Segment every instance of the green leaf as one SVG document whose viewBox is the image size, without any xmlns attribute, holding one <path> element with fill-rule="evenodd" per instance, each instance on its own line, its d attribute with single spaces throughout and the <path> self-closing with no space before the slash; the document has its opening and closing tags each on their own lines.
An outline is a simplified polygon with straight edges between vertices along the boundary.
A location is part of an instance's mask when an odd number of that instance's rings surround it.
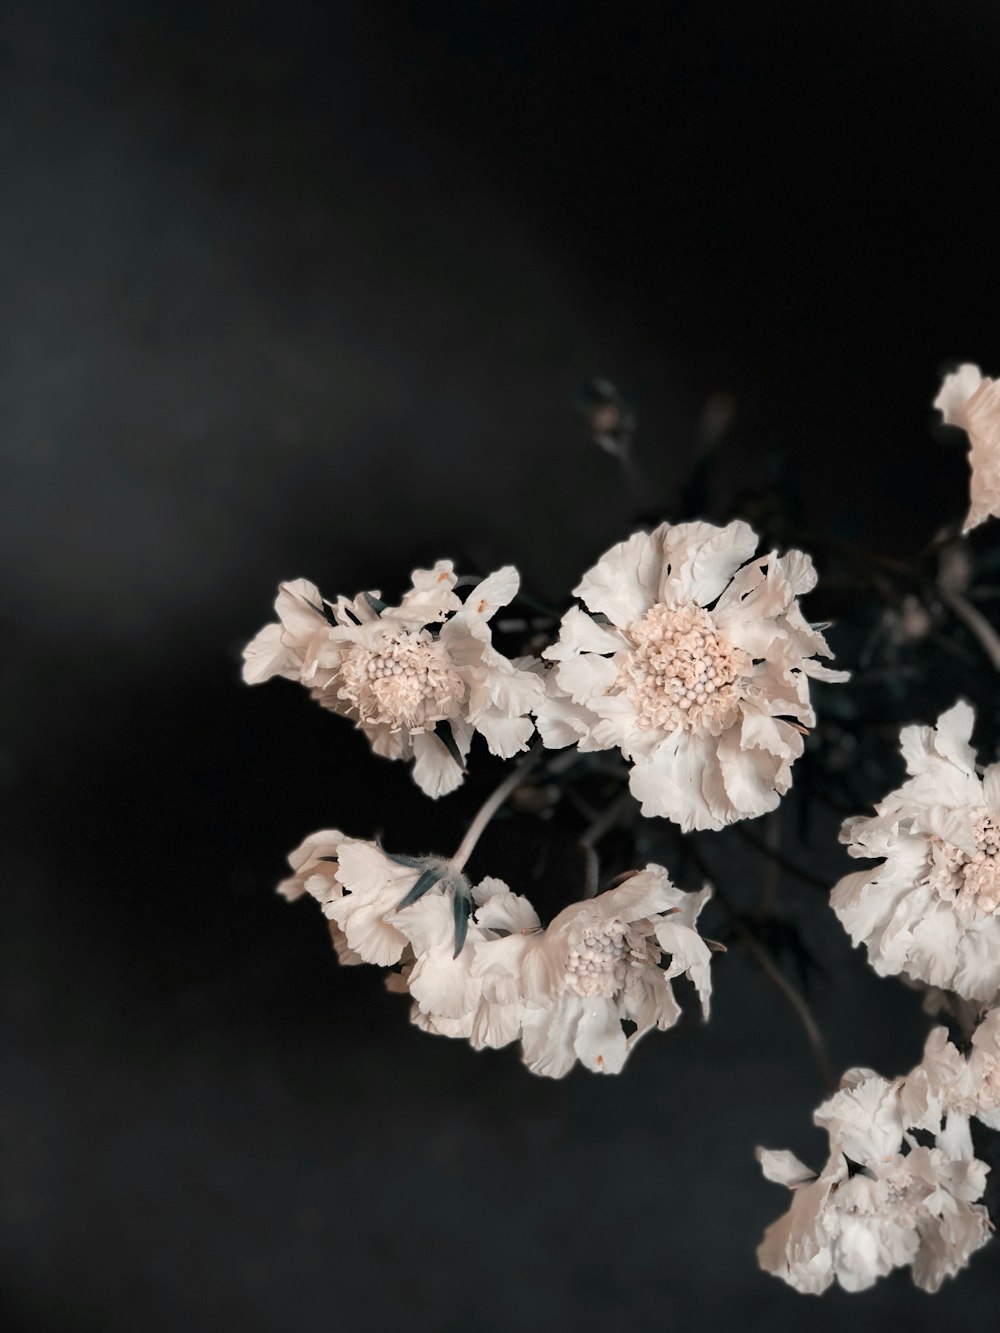
<svg viewBox="0 0 1000 1333">
<path fill-rule="evenodd" d="M 442 720 L 435 725 L 435 734 L 445 746 L 449 754 L 460 768 L 465 772 L 466 765 L 454 737 L 453 731 L 450 723 Z"/>
<path fill-rule="evenodd" d="M 444 874 L 444 869 L 440 867 L 432 867 L 423 872 L 409 891 L 397 906 L 398 911 L 416 902 L 442 879 Z"/>
<path fill-rule="evenodd" d="M 455 927 L 455 946 L 453 958 L 457 958 L 463 949 L 467 936 L 472 904 L 468 894 L 464 888 L 457 887 L 454 892 L 453 899 L 453 908 Z"/>
</svg>

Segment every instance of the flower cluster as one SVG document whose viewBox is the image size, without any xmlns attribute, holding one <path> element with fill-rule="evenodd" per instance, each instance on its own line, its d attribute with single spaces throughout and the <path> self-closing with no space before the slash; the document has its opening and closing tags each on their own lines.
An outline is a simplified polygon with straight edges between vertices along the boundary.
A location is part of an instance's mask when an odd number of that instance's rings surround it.
<svg viewBox="0 0 1000 1333">
<path fill-rule="evenodd" d="M 244 680 L 253 685 L 279 675 L 306 685 L 320 705 L 353 720 L 378 754 L 391 759 L 414 759 L 413 778 L 425 793 L 435 798 L 460 786 L 474 731 L 483 735 L 492 754 L 507 758 L 526 748 L 535 728 L 529 715 L 542 698 L 543 684 L 531 667 L 510 661 L 494 648 L 488 621 L 517 594 L 520 579 L 514 567 L 505 567 L 476 585 L 463 603 L 455 591 L 457 579 L 450 561 L 439 561 L 432 570 L 414 570 L 412 586 L 394 608 L 383 603 L 376 592 L 328 603 L 313 584 L 301 579 L 282 585 L 275 604 L 279 620 L 264 627 L 244 651 Z"/>
<path fill-rule="evenodd" d="M 467 1039 L 474 1048 L 500 1047 L 520 1039 L 525 1063 L 534 1073 L 561 1078 L 578 1062 L 595 1072 L 618 1073 L 636 1042 L 652 1028 L 672 1028 L 681 1014 L 670 982 L 684 973 L 692 979 L 707 1018 L 711 991 L 708 947 L 694 926 L 710 890 L 686 894 L 672 885 L 664 868 L 652 864 L 607 892 L 567 907 L 544 928 L 530 902 L 493 877 L 472 887 L 443 860 L 391 856 L 374 843 L 347 838 L 334 829 L 313 834 L 288 857 L 294 873 L 278 889 L 289 900 L 309 893 L 322 905 L 341 961 L 399 967 L 389 978 L 390 988 L 411 996 L 413 1023 L 430 1033 Z M 472 913 L 455 937 L 463 899 L 467 899 Z"/>
<path fill-rule="evenodd" d="M 340 962 L 386 967 L 388 989 L 409 997 L 412 1022 L 427 1033 L 462 1039 L 478 1050 L 520 1043 L 523 1062 L 535 1074 L 560 1079 L 576 1066 L 616 1074 L 647 1031 L 672 1028 L 681 1014 L 672 981 L 687 975 L 709 1017 L 711 944 L 698 933 L 697 920 L 713 889 L 682 892 L 658 863 L 626 872 L 599 894 L 596 845 L 621 815 L 667 819 L 695 865 L 703 864 L 689 832 L 720 829 L 777 809 L 815 721 L 811 681 L 842 682 L 822 630 L 805 619 L 799 601 L 817 582 L 810 556 L 796 550 L 758 554 L 758 536 L 739 519 L 722 527 L 703 522 L 663 523 L 610 548 L 580 580 L 554 635 L 530 639 L 531 656 L 507 657 L 494 646 L 490 621 L 519 594 L 519 574 L 508 565 L 478 582 L 458 578 L 449 560 L 418 571 L 396 606 L 372 591 L 330 602 L 305 579 L 280 586 L 276 617 L 244 650 L 244 679 L 253 685 L 278 675 L 305 685 L 323 708 L 351 719 L 380 757 L 413 761 L 413 780 L 435 799 L 461 786 L 476 731 L 500 758 L 532 748 L 523 765 L 544 764 L 545 776 L 529 793 L 520 766 L 481 808 L 453 857 L 390 855 L 377 843 L 322 829 L 291 853 L 282 896 L 318 900 Z M 802 1292 L 861 1291 L 895 1268 L 910 1267 L 917 1286 L 933 1292 L 986 1242 L 992 1228 L 982 1200 L 988 1167 L 973 1156 L 969 1119 L 1000 1130 L 1000 762 L 981 770 L 972 747 L 973 709 L 958 702 L 930 726 L 908 726 L 900 737 L 908 778 L 869 814 L 847 820 L 840 835 L 851 855 L 878 863 L 842 878 L 831 893 L 832 909 L 876 970 L 927 988 L 963 1030 L 933 1029 L 918 1068 L 894 1081 L 854 1068 L 813 1117 L 829 1136 L 829 1160 L 817 1175 L 786 1151 L 757 1150 L 766 1177 L 792 1190 L 791 1208 L 766 1233 L 758 1252 L 761 1266 Z M 531 903 L 495 877 L 470 884 L 464 866 L 484 826 L 515 790 L 541 818 L 566 794 L 591 823 L 579 840 L 590 873 L 584 895 L 543 924 Z M 888 633 L 898 647 L 925 641 L 951 609 L 998 664 L 1000 640 L 965 595 L 973 559 L 945 534 L 928 551 L 945 549 L 933 598 L 927 595 L 926 552 L 911 564 L 881 559 L 878 576 L 900 572 L 900 588 L 886 596 Z M 971 482 L 966 532 L 1000 511 L 1000 386 L 965 364 L 946 378 L 934 406 L 970 437 Z M 722 898 L 737 935 L 798 1010 L 822 1065 L 827 1062 L 812 1014 L 765 949 L 766 933 Z M 637 839 L 642 861 L 657 853 L 649 835 Z"/>
<path fill-rule="evenodd" d="M 916 1286 L 935 1292 L 946 1277 L 956 1274 L 989 1238 L 991 1229 L 986 1209 L 981 1203 L 988 1167 L 973 1157 L 967 1119 L 954 1112 L 932 1148 L 918 1142 L 905 1100 L 907 1080 L 889 1081 L 868 1070 L 856 1069 L 845 1074 L 839 1090 L 815 1112 L 814 1122 L 828 1132 L 831 1155 L 818 1176 L 788 1151 L 757 1150 L 765 1177 L 793 1191 L 791 1207 L 765 1234 L 757 1253 L 761 1267 L 804 1293 L 819 1294 L 835 1282 L 850 1292 L 865 1290 L 896 1267 L 911 1267 Z"/>
<path fill-rule="evenodd" d="M 939 717 L 936 727 L 912 726 L 901 731 L 901 748 L 910 778 L 876 807 L 876 816 L 848 819 L 840 834 L 852 857 L 884 858 L 877 867 L 847 875 L 833 888 L 832 907 L 856 943 L 865 942 L 872 967 L 881 975 L 897 973 L 984 1003 L 992 1002 L 1000 989 L 1000 763 L 989 766 L 980 778 L 970 742 L 974 720 L 972 708 L 960 702 Z"/>
</svg>

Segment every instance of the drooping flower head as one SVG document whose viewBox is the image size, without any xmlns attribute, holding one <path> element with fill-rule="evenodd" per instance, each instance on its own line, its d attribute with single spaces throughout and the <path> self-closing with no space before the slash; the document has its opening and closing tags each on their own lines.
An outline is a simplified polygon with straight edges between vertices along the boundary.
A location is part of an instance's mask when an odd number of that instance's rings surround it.
<svg viewBox="0 0 1000 1333">
<path fill-rule="evenodd" d="M 957 426 L 966 431 L 970 444 L 970 508 L 962 530 L 968 532 L 989 517 L 1000 516 L 1000 384 L 991 379 L 983 377 L 978 366 L 965 362 L 955 372 L 946 376 L 933 406 L 941 412 L 945 424 Z"/>
<path fill-rule="evenodd" d="M 896 1267 L 912 1266 L 914 1283 L 926 1291 L 936 1291 L 944 1279 L 964 1267 L 973 1253 L 989 1240 L 991 1229 L 986 1209 L 980 1203 L 988 1168 L 972 1156 L 967 1123 L 959 1117 L 933 1148 L 920 1145 L 908 1131 L 900 1096 L 902 1080 L 888 1081 L 867 1070 L 855 1069 L 845 1075 L 840 1090 L 817 1110 L 813 1119 L 830 1135 L 830 1158 L 818 1176 L 789 1152 L 757 1149 L 765 1177 L 794 1191 L 790 1210 L 767 1230 L 757 1253 L 761 1267 L 804 1293 L 820 1294 L 835 1281 L 850 1292 L 865 1290 Z"/>
<path fill-rule="evenodd" d="M 650 534 L 640 532 L 608 551 L 574 590 L 591 614 L 576 606 L 564 616 L 558 641 L 542 655 L 555 662 L 536 721 L 545 745 L 555 748 L 576 743 L 582 752 L 617 748 L 633 763 L 629 784 L 645 815 L 668 817 L 686 829 L 713 829 L 772 810 L 791 784 L 791 765 L 803 750 L 803 730 L 814 722 L 807 678 L 846 679 L 814 659 L 831 655 L 822 634 L 803 619 L 797 598 L 816 582 L 811 560 L 800 552 L 754 558 L 758 539 L 746 523 L 735 521 L 722 529 L 706 523 L 663 524 Z"/>
<path fill-rule="evenodd" d="M 973 709 L 962 701 L 940 716 L 935 727 L 909 726 L 901 732 L 901 746 L 910 779 L 876 806 L 877 815 L 846 820 L 840 837 L 853 857 L 884 858 L 875 868 L 849 874 L 834 887 L 830 903 L 855 944 L 864 941 L 873 967 L 881 975 L 898 973 L 986 1004 L 1000 991 L 1000 763 L 988 767 L 980 778 L 969 741 L 974 723 Z"/>
<path fill-rule="evenodd" d="M 618 1073 L 636 1042 L 653 1027 L 668 1030 L 681 1015 L 670 980 L 687 972 L 694 983 L 707 1018 L 711 994 L 710 951 L 694 926 L 711 889 L 688 894 L 672 886 L 664 868 L 652 864 L 616 888 L 565 908 L 546 928 L 477 945 L 473 967 L 488 997 L 520 996 L 522 1049 L 525 1063 L 534 1072 L 552 1077 L 564 1077 L 578 1060 L 596 1073 Z M 623 1023 L 632 1025 L 627 1035 Z"/>
<path fill-rule="evenodd" d="M 352 719 L 381 756 L 414 760 L 414 779 L 427 794 L 436 797 L 460 786 L 473 732 L 481 732 L 491 752 L 506 758 L 526 748 L 534 728 L 529 715 L 544 689 L 537 674 L 509 661 L 493 647 L 488 621 L 517 594 L 520 579 L 514 567 L 505 567 L 476 586 L 463 603 L 455 591 L 456 578 L 450 561 L 441 561 L 430 571 L 414 570 L 413 585 L 396 607 L 386 606 L 376 592 L 328 603 L 313 584 L 301 579 L 282 585 L 275 605 L 280 619 L 264 628 L 244 650 L 244 679 L 252 685 L 278 675 L 306 684 L 323 707 Z"/>
<path fill-rule="evenodd" d="M 597 1073 L 619 1073 L 636 1042 L 653 1027 L 668 1030 L 681 1014 L 670 982 L 682 974 L 690 975 L 707 1018 L 711 996 L 710 949 L 698 934 L 695 922 L 711 890 L 688 894 L 672 886 L 663 867 L 651 865 L 614 889 L 566 908 L 544 929 L 530 902 L 493 877 L 471 887 L 440 858 L 393 856 L 374 843 L 346 838 L 334 829 L 312 834 L 288 857 L 295 873 L 278 887 L 289 901 L 309 893 L 323 906 L 341 962 L 399 967 L 388 979 L 389 988 L 413 999 L 411 1020 L 426 1032 L 468 1040 L 474 1048 L 499 1047 L 521 1039 L 525 1064 L 535 1073 L 562 1078 L 578 1061 Z"/>
</svg>

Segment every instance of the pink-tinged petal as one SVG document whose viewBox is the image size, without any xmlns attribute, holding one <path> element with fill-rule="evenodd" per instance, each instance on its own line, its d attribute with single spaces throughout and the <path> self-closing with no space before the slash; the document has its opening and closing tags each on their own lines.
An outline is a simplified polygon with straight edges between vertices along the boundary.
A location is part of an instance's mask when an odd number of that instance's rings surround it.
<svg viewBox="0 0 1000 1333">
<path fill-rule="evenodd" d="M 990 517 L 1000 515 L 1000 385 L 986 378 L 966 404 L 967 429 L 971 445 L 970 462 L 972 473 L 970 487 L 970 507 L 963 531 L 968 532 Z"/>
</svg>

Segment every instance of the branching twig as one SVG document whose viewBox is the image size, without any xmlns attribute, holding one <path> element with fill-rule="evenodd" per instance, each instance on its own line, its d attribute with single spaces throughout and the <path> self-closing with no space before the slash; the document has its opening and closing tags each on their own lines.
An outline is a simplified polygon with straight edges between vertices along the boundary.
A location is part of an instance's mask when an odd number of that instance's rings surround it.
<svg viewBox="0 0 1000 1333">
<path fill-rule="evenodd" d="M 966 626 L 979 642 L 995 670 L 1000 671 L 1000 637 L 983 614 L 968 601 L 961 593 L 938 586 L 937 593 L 940 599 Z"/>
<path fill-rule="evenodd" d="M 829 883 L 799 866 L 776 848 L 768 845 L 747 829 L 737 825 L 734 830 L 742 839 L 752 846 L 762 855 L 771 859 L 776 865 L 805 882 L 826 891 L 830 888 Z"/>
<path fill-rule="evenodd" d="M 796 1014 L 807 1036 L 821 1080 L 828 1091 L 834 1091 L 839 1086 L 822 1033 L 805 998 L 784 976 L 774 958 L 721 891 L 716 878 L 711 872 L 700 852 L 690 838 L 683 843 L 703 876 L 711 882 L 715 890 L 715 898 L 729 917 L 739 937 L 760 969 L 779 990 Z"/>
</svg>

